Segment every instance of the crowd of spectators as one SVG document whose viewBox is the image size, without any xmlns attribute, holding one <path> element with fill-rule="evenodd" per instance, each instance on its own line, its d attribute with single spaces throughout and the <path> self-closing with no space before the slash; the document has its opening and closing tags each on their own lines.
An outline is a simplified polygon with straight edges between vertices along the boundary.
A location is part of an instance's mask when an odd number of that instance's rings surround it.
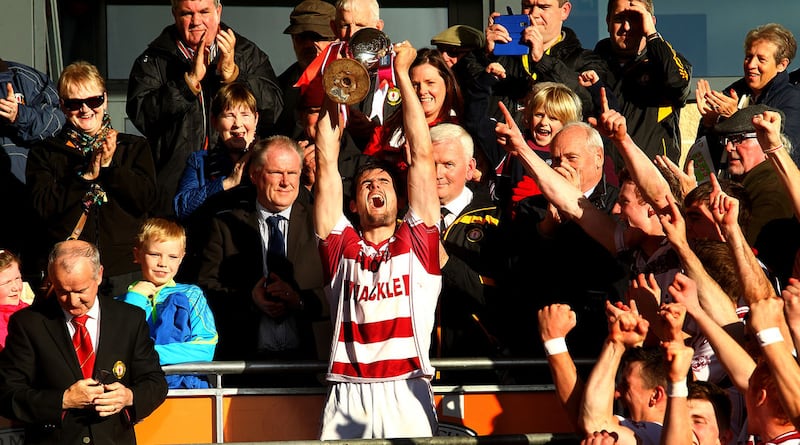
<svg viewBox="0 0 800 445">
<path fill-rule="evenodd" d="M 430 38 L 432 48 L 416 49 L 404 40 L 394 44 L 381 73 L 371 72 L 368 96 L 356 105 L 336 105 L 327 98 L 320 79 L 335 58 L 348 56 L 351 37 L 364 28 L 383 29 L 376 0 L 303 1 L 293 9 L 285 33 L 290 34 L 297 61 L 277 77 L 265 52 L 223 22 L 220 0 L 172 0 L 173 21 L 132 64 L 126 112 L 144 137 L 122 134 L 110 127 L 105 80 L 90 62 L 69 63 L 55 83 L 31 68 L 0 60 L 0 134 L 5 154 L 3 189 L 12 192 L 15 206 L 0 231 L 0 303 L 3 339 L 10 315 L 26 307 L 33 292 L 21 282 L 24 275 L 39 292 L 34 307 L 53 293 L 47 254 L 54 243 L 74 238 L 93 243 L 102 254 L 105 273 L 97 294 L 142 307 L 161 364 L 217 360 L 330 360 L 326 377 L 331 387 L 323 416 L 322 438 L 425 436 L 436 433 L 430 382 L 526 383 L 537 376 L 496 372 L 434 373 L 429 357 L 547 357 L 558 398 L 585 444 L 743 444 L 751 435 L 773 443 L 798 442 L 800 368 L 792 354 L 800 337 L 800 212 L 799 130 L 800 89 L 787 69 L 798 47 L 790 30 L 772 22 L 749 31 L 744 38 L 743 78 L 720 92 L 699 78 L 694 95 L 701 120 L 697 136 L 710 151 L 712 172 L 694 171 L 692 162 L 682 166 L 680 119 L 691 88 L 692 64 L 657 30 L 653 0 L 609 0 L 606 18 L 609 36 L 588 50 L 564 24 L 575 5 L 568 0 L 520 0 L 529 21 L 520 38 L 527 52 L 513 56 L 497 50 L 514 39 L 493 12 L 484 31 L 458 24 Z M 202 377 L 169 375 L 169 387 L 208 387 Z M 571 356 L 597 359 L 590 373 L 579 373 Z M 271 384 L 309 383 L 289 374 L 276 374 Z M 258 377 L 233 383 L 259 386 Z"/>
</svg>

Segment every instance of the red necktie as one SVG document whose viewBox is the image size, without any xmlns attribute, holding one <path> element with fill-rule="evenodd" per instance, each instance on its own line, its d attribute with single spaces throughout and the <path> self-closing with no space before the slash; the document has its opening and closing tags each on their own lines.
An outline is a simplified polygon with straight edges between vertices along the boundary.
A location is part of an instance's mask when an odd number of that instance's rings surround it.
<svg viewBox="0 0 800 445">
<path fill-rule="evenodd" d="M 84 379 L 92 377 L 95 359 L 91 338 L 86 327 L 87 315 L 73 317 L 71 321 L 75 328 L 75 332 L 73 336 L 72 341 Z"/>
</svg>

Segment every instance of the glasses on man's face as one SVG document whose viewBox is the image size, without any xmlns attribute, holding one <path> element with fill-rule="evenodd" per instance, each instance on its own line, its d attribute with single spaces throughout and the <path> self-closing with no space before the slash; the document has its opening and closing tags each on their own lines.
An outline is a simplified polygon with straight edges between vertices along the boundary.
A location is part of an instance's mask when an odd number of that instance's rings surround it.
<svg viewBox="0 0 800 445">
<path fill-rule="evenodd" d="M 743 142 L 748 139 L 752 139 L 757 137 L 757 133 L 741 133 L 739 134 L 735 134 L 724 137 L 720 137 L 720 143 L 724 148 L 730 142 L 734 146 L 738 146 Z"/>
<path fill-rule="evenodd" d="M 84 103 L 90 108 L 93 109 L 101 107 L 104 103 L 105 99 L 105 95 L 100 95 L 92 97 L 80 99 L 75 98 L 71 99 L 64 99 L 63 104 L 66 109 L 70 111 L 75 111 L 80 110 Z"/>
<path fill-rule="evenodd" d="M 437 48 L 440 52 L 447 55 L 447 56 L 455 58 L 464 55 L 469 52 L 469 50 L 461 47 L 445 45 L 438 45 Z"/>
</svg>

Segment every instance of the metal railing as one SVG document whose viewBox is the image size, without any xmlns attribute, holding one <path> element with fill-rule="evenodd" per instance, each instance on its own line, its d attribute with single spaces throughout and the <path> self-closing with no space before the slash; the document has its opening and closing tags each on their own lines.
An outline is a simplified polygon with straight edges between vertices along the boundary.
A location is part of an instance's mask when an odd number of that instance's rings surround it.
<svg viewBox="0 0 800 445">
<path fill-rule="evenodd" d="M 222 375 L 229 375 L 284 373 L 319 373 L 327 371 L 327 362 L 315 361 L 289 361 L 261 362 L 239 361 L 216 361 L 214 362 L 197 362 L 163 366 L 165 374 L 185 374 L 204 375 L 209 377 L 212 388 L 206 389 L 175 389 L 168 391 L 171 396 L 210 396 L 214 398 L 215 443 L 224 443 L 224 423 L 223 402 L 225 396 L 240 395 L 290 394 L 320 394 L 326 390 L 325 386 L 296 388 L 272 388 L 267 386 L 260 388 L 223 388 Z M 461 441 L 468 438 L 454 438 L 442 437 L 419 439 L 404 439 L 364 441 L 370 445 L 508 445 L 542 444 L 550 442 L 563 435 L 541 434 L 484 437 L 476 437 L 469 441 Z M 439 371 L 494 370 L 521 368 L 546 368 L 548 364 L 547 359 L 527 358 L 448 358 L 431 360 L 432 365 Z M 515 385 L 434 385 L 434 391 L 439 394 L 457 392 L 466 393 L 470 392 L 541 391 L 553 391 L 553 384 Z M 593 365 L 596 359 L 575 359 L 575 364 L 580 367 Z M 318 445 L 320 441 L 292 441 L 283 443 L 297 445 Z M 341 441 L 342 444 L 357 444 L 362 441 Z M 334 445 L 338 441 L 325 441 L 325 445 Z"/>
</svg>

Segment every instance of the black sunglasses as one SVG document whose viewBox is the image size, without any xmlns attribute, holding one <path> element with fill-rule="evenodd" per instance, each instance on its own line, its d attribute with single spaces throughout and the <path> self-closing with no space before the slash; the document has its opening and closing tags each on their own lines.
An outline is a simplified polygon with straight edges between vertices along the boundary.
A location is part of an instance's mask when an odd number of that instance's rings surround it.
<svg viewBox="0 0 800 445">
<path fill-rule="evenodd" d="M 437 48 L 440 52 L 454 58 L 468 53 L 471 51 L 468 49 L 455 46 L 445 45 L 438 45 Z"/>
<path fill-rule="evenodd" d="M 104 104 L 105 100 L 105 96 L 103 95 L 96 96 L 82 99 L 63 99 L 63 105 L 67 110 L 72 111 L 76 111 L 80 109 L 84 103 L 91 109 L 98 108 Z"/>
<path fill-rule="evenodd" d="M 757 134 L 753 132 L 747 133 L 742 133 L 730 135 L 724 137 L 720 137 L 720 143 L 724 148 L 728 142 L 733 143 L 734 147 L 740 145 L 744 141 L 748 139 L 752 139 L 757 138 Z"/>
</svg>

